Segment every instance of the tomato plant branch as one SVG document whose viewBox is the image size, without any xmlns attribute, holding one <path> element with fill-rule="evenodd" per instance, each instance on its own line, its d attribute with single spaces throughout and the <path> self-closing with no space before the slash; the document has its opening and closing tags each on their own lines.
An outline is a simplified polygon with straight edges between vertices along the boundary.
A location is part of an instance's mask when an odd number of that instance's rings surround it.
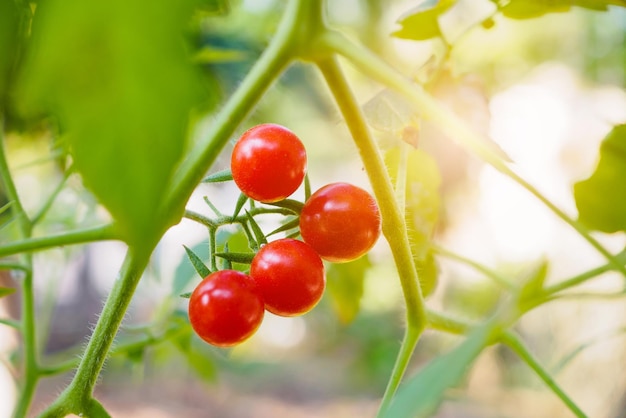
<svg viewBox="0 0 626 418">
<path fill-rule="evenodd" d="M 69 231 L 58 234 L 41 237 L 28 238 L 0 246 L 0 257 L 8 256 L 13 254 L 26 253 L 34 251 L 39 251 L 55 247 L 107 240 L 118 240 L 120 238 L 113 224 L 108 224 L 74 231 Z"/>
<path fill-rule="evenodd" d="M 520 357 L 544 382 L 563 402 L 577 417 L 583 418 L 587 416 L 576 404 L 562 389 L 547 371 L 543 367 L 527 348 L 517 335 L 509 331 L 501 333 L 500 341 L 508 347 Z"/>
<path fill-rule="evenodd" d="M 94 405 L 93 392 L 98 377 L 135 290 L 143 272 L 149 260 L 152 248 L 143 248 L 129 247 L 119 275 L 108 297 L 99 319 L 89 341 L 75 375 L 71 382 L 53 404 L 41 414 L 41 417 L 53 417 L 64 416 L 70 413 L 78 415 L 86 415 Z"/>
<path fill-rule="evenodd" d="M 506 163 L 506 158 L 498 153 L 490 144 L 488 139 L 470 129 L 466 124 L 451 111 L 441 105 L 418 85 L 412 82 L 385 62 L 379 57 L 370 51 L 350 41 L 339 33 L 329 31 L 324 39 L 328 47 L 345 57 L 356 67 L 368 75 L 400 93 L 412 103 L 419 115 L 425 119 L 433 122 L 450 138 L 517 183 L 533 195 L 545 205 L 559 218 L 575 229 L 579 234 L 583 238 L 609 261 L 613 267 L 626 277 L 626 268 L 617 261 L 608 250 L 601 245 L 581 224 L 568 216 L 533 186 L 518 175 Z"/>
<path fill-rule="evenodd" d="M 404 338 L 382 401 L 379 412 L 384 412 L 389 405 L 400 383 L 416 345 L 426 325 L 426 311 L 417 273 L 411 252 L 403 210 L 398 207 L 393 186 L 379 151 L 366 123 L 360 108 L 336 59 L 331 57 L 317 63 L 346 122 L 358 149 L 381 212 L 383 233 L 390 246 L 401 282 L 406 305 L 407 325 Z"/>
<path fill-rule="evenodd" d="M 23 367 L 24 379 L 17 405 L 14 413 L 16 417 L 25 416 L 31 402 L 39 377 L 38 371 L 39 367 L 37 354 L 38 349 L 35 326 L 35 310 L 33 280 L 33 265 L 32 254 L 27 253 L 20 256 L 20 263 L 24 268 L 24 276 L 22 282 L 22 312 L 20 322 L 20 328 L 23 341 L 24 353 Z M 5 153 L 3 129 L 2 123 L 0 123 L 0 180 L 4 186 L 7 197 L 12 203 L 10 209 L 16 222 L 20 238 L 27 239 L 32 235 L 32 223 L 23 207 L 8 165 Z"/>
<path fill-rule="evenodd" d="M 184 210 L 184 206 L 196 186 L 202 179 L 206 171 L 212 164 L 244 118 L 248 115 L 264 94 L 287 67 L 294 57 L 295 49 L 294 43 L 301 22 L 307 22 L 306 10 L 308 1 L 291 0 L 288 4 L 277 30 L 270 43 L 244 79 L 239 87 L 224 105 L 214 121 L 209 135 L 200 141 L 185 160 L 174 176 L 173 183 L 164 201 L 164 214 L 180 218 Z"/>
<path fill-rule="evenodd" d="M 41 220 L 46 214 L 56 199 L 59 194 L 63 189 L 68 179 L 72 172 L 69 168 L 65 173 L 62 180 L 61 180 L 53 191 L 36 214 L 32 216 L 32 224 L 35 225 L 41 221 Z"/>
</svg>

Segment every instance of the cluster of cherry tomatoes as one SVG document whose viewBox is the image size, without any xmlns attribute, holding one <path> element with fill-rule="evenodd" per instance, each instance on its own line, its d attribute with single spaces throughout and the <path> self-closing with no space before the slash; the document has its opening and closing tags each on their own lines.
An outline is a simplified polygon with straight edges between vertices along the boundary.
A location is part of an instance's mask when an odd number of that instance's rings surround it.
<svg viewBox="0 0 626 418">
<path fill-rule="evenodd" d="M 298 316 L 310 311 L 321 299 L 326 283 L 323 259 L 332 262 L 347 262 L 360 257 L 371 249 L 380 235 L 381 223 L 379 209 L 373 197 L 365 190 L 347 183 L 331 183 L 316 191 L 304 202 L 299 219 L 300 240 L 289 238 L 278 239 L 262 246 L 251 261 L 249 273 L 227 269 L 210 273 L 192 292 L 189 302 L 189 319 L 194 330 L 203 339 L 213 345 L 224 347 L 233 346 L 249 338 L 260 326 L 265 310 L 281 316 Z M 304 146 L 298 137 L 285 127 L 274 124 L 260 124 L 246 131 L 236 143 L 231 158 L 232 178 L 243 194 L 256 201 L 270 204 L 286 199 L 299 188 L 305 177 L 307 160 Z"/>
</svg>

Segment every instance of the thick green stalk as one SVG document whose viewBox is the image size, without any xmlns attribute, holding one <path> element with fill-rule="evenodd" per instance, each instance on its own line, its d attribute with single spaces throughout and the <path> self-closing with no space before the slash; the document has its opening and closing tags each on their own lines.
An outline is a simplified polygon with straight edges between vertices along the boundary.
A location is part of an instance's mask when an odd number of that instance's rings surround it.
<svg viewBox="0 0 626 418">
<path fill-rule="evenodd" d="M 344 56 L 361 71 L 403 95 L 413 105 L 420 116 L 438 126 L 442 132 L 487 163 L 517 183 L 533 195 L 545 205 L 559 218 L 576 230 L 579 234 L 583 238 L 609 261 L 617 271 L 626 277 L 626 268 L 605 248 L 578 222 L 568 216 L 533 186 L 518 175 L 506 163 L 506 158 L 498 153 L 489 143 L 488 139 L 474 132 L 452 112 L 439 104 L 419 86 L 412 82 L 367 49 L 353 43 L 337 32 L 328 32 L 324 40 L 327 46 Z"/>
<path fill-rule="evenodd" d="M 119 275 L 101 313 L 100 318 L 86 348 L 76 373 L 71 383 L 50 407 L 40 415 L 44 418 L 61 417 L 71 413 L 85 416 L 95 404 L 92 398 L 94 388 L 115 337 L 116 333 L 120 326 L 142 274 L 149 260 L 152 248 L 143 248 L 139 249 L 131 247 L 128 251 Z"/>
<path fill-rule="evenodd" d="M 405 298 L 407 321 L 404 338 L 393 370 L 379 410 L 383 413 L 389 405 L 401 381 L 413 352 L 427 322 L 425 305 L 419 284 L 418 276 L 411 252 L 403 211 L 398 205 L 392 184 L 379 151 L 366 123 L 360 108 L 335 57 L 331 57 L 317 63 L 342 113 L 358 149 L 377 201 L 379 205 L 382 219 L 382 229 L 393 255 Z"/>
<path fill-rule="evenodd" d="M 588 417 L 562 389 L 547 371 L 543 367 L 539 362 L 525 346 L 518 336 L 510 332 L 504 332 L 501 337 L 501 342 L 507 346 L 519 356 L 544 382 L 563 402 L 578 418 Z"/>
<path fill-rule="evenodd" d="M 60 246 L 79 244 L 98 241 L 120 239 L 112 223 L 106 225 L 98 226 L 75 231 L 64 232 L 60 234 L 34 238 L 28 238 L 13 242 L 0 246 L 0 257 L 43 250 Z"/>
</svg>

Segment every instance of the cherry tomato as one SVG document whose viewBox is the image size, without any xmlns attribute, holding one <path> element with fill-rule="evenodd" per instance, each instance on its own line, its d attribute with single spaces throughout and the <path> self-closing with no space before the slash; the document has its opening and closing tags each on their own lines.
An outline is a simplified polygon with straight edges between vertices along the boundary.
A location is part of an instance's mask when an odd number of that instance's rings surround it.
<svg viewBox="0 0 626 418">
<path fill-rule="evenodd" d="M 380 235 L 381 227 L 380 213 L 375 200 L 368 192 L 356 186 L 346 183 L 333 183 L 323 187 L 314 193 L 305 203 L 300 216 L 300 230 L 303 240 L 314 248 L 322 258 L 332 262 L 346 262 L 356 259 L 368 252 L 376 242 Z"/>
<path fill-rule="evenodd" d="M 282 126 L 274 124 L 261 124 L 250 129 L 243 134 L 235 145 L 231 158 L 231 170 L 234 181 L 242 192 L 249 197 L 260 202 L 270 203 L 283 200 L 297 190 L 304 178 L 306 170 L 306 154 L 304 146 L 297 136 L 290 130 Z"/>
<path fill-rule="evenodd" d="M 260 249 L 253 259 L 251 264 L 250 275 L 260 288 L 267 310 L 275 314 L 283 316 L 295 316 L 303 314 L 309 311 L 318 303 L 322 296 L 325 288 L 325 279 L 324 266 L 320 257 L 310 245 L 298 240 L 286 238 L 268 243 Z"/>
<path fill-rule="evenodd" d="M 210 274 L 195 288 L 189 300 L 189 318 L 194 331 L 205 341 L 215 346 L 224 347 L 232 346 L 242 342 L 251 336 L 261 324 L 264 314 L 264 305 L 261 294 L 254 281 L 246 274 L 232 270 L 222 270 Z"/>
</svg>

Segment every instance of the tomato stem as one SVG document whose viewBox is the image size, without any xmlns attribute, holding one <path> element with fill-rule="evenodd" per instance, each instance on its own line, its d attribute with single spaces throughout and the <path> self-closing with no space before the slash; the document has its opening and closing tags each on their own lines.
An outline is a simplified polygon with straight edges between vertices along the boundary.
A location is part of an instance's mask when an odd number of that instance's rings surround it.
<svg viewBox="0 0 626 418">
<path fill-rule="evenodd" d="M 402 379 L 416 345 L 426 325 L 426 313 L 424 301 L 419 284 L 419 279 L 412 256 L 404 216 L 404 210 L 398 206 L 393 186 L 375 141 L 370 132 L 360 108 L 336 59 L 331 57 L 317 63 L 346 122 L 358 149 L 380 208 L 383 232 L 391 248 L 402 287 L 406 306 L 407 324 L 404 337 L 378 413 L 383 413 L 389 405 Z"/>
</svg>

